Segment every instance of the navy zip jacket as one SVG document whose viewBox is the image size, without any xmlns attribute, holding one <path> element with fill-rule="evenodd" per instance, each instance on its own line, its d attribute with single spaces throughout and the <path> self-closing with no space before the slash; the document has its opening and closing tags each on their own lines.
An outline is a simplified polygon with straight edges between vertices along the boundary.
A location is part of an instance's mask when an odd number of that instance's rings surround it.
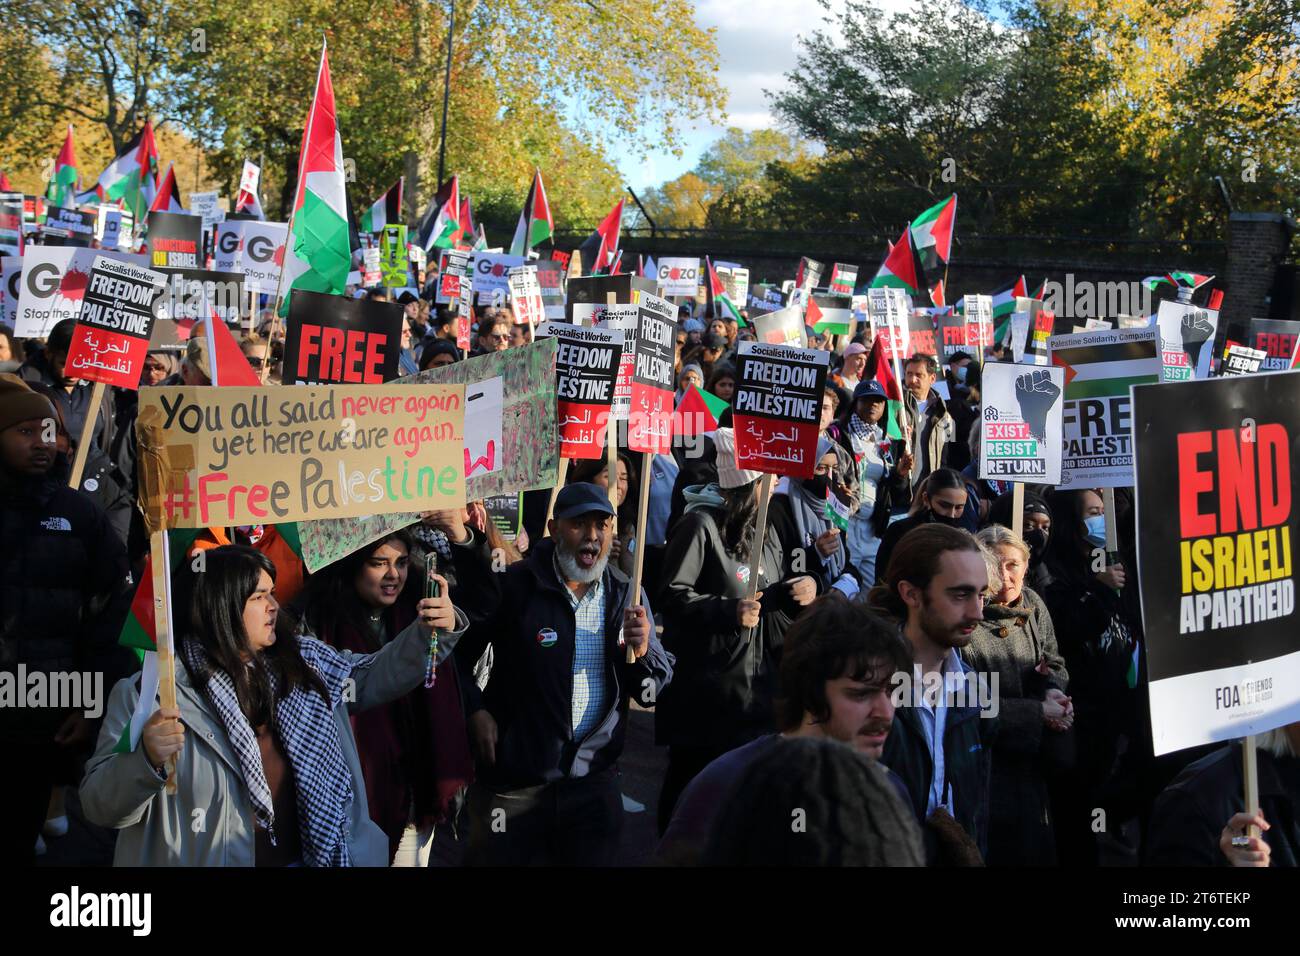
<svg viewBox="0 0 1300 956">
<path fill-rule="evenodd" d="M 630 665 L 617 641 L 631 583 L 608 565 L 604 573 L 607 711 L 601 722 L 580 741 L 573 740 L 571 709 L 576 628 L 574 611 L 554 568 L 555 541 L 546 538 L 533 545 L 528 558 L 499 573 L 491 572 L 491 557 L 476 536 L 474 545 L 454 548 L 461 600 L 472 625 L 457 650 L 464 660 L 474 661 L 489 642 L 495 654 L 490 677 L 481 695 L 471 680 L 467 686 L 467 712 L 487 709 L 498 725 L 494 765 L 477 767 L 477 780 L 497 789 L 515 789 L 597 772 L 612 766 L 622 752 L 630 697 L 635 696 L 642 706 L 652 706 L 672 676 L 672 661 L 655 634 L 654 621 L 650 615 L 650 645 L 645 655 Z M 640 604 L 650 612 L 643 590 Z"/>
</svg>

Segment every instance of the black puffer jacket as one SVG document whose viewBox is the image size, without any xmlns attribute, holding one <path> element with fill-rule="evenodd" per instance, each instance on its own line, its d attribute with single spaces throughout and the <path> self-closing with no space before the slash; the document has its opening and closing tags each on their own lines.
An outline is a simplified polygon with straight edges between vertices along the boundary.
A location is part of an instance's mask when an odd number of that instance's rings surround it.
<svg viewBox="0 0 1300 956">
<path fill-rule="evenodd" d="M 729 750 L 772 730 L 784 633 L 801 609 L 790 597 L 784 583 L 808 573 L 805 553 L 799 542 L 783 540 L 776 521 L 768 523 L 759 589 L 764 592 L 760 622 L 750 640 L 737 622 L 737 604 L 746 594 L 750 571 L 745 563 L 726 552 L 721 535 L 722 509 L 700 506 L 685 513 L 668 538 L 663 564 L 663 582 L 656 602 L 664 621 L 664 647 L 675 656 L 674 680 L 656 704 L 656 741 L 663 745 Z"/>
<path fill-rule="evenodd" d="M 20 663 L 29 672 L 109 670 L 104 679 L 108 687 L 119 677 L 116 641 L 131 598 L 131 583 L 124 548 L 103 510 L 85 495 L 48 476 L 31 481 L 0 470 L 0 589 L 0 670 L 14 672 Z M 62 715 L 51 708 L 6 708 L 0 711 L 0 739 L 9 733 L 33 732 L 51 722 L 56 726 Z"/>
</svg>

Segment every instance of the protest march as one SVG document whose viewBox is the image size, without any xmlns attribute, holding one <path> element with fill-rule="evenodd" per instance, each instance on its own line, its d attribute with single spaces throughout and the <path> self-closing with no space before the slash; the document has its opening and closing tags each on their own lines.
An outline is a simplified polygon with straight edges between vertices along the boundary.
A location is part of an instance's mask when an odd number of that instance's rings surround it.
<svg viewBox="0 0 1300 956">
<path fill-rule="evenodd" d="M 603 191 L 575 216 L 573 163 L 528 161 L 527 186 L 487 197 L 519 213 L 512 237 L 473 213 L 474 165 L 424 178 L 357 123 L 330 62 L 357 62 L 329 33 L 312 55 L 285 170 L 249 151 L 232 179 L 183 171 L 201 191 L 181 195 L 178 136 L 142 109 L 100 178 L 75 158 L 90 121 L 70 120 L 39 187 L 0 180 L 0 735 L 11 753 L 0 801 L 0 862 L 9 867 L 845 867 L 1300 867 L 1300 650 L 1295 493 L 1300 466 L 1300 306 L 1288 214 L 1224 212 L 1224 231 L 1275 225 L 1285 240 L 1268 264 L 1228 239 L 1159 244 L 1160 272 L 1137 279 L 1115 259 L 1042 275 L 1037 259 L 998 282 L 975 255 L 990 205 L 984 184 L 932 175 L 906 214 L 800 249 L 760 228 L 727 245 L 701 226 L 659 230 L 635 189 Z M 355 185 L 357 161 L 393 174 L 379 198 Z M 1107 269 L 1141 294 L 1113 303 Z M 770 158 L 755 166 L 778 199 L 782 182 Z"/>
</svg>

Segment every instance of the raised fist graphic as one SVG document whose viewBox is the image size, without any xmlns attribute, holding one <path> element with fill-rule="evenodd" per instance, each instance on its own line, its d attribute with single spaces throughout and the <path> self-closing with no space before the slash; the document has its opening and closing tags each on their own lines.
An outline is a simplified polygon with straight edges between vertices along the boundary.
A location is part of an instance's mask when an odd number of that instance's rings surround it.
<svg viewBox="0 0 1300 956">
<path fill-rule="evenodd" d="M 1034 437 L 1041 441 L 1046 439 L 1046 424 L 1049 412 L 1062 391 L 1052 382 L 1048 371 L 1044 369 L 1027 373 L 1018 377 L 1015 383 L 1015 392 L 1022 416 Z"/>
<path fill-rule="evenodd" d="M 1183 351 L 1187 354 L 1192 371 L 1196 369 L 1201 352 L 1205 344 L 1214 334 L 1214 326 L 1210 323 L 1207 313 L 1202 310 L 1188 313 L 1182 317 L 1180 331 Z"/>
</svg>

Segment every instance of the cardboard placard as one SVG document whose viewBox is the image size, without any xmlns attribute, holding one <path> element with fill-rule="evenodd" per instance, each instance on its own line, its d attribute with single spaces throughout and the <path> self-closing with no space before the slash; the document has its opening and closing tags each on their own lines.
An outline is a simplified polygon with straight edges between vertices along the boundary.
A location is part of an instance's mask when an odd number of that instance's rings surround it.
<svg viewBox="0 0 1300 956">
<path fill-rule="evenodd" d="M 513 315 L 515 324 L 528 325 L 534 328 L 546 319 L 545 310 L 536 265 L 526 264 L 509 269 L 508 284 Z"/>
<path fill-rule="evenodd" d="M 13 331 L 16 319 L 22 272 L 22 256 L 5 256 L 0 258 L 0 324 Z"/>
<path fill-rule="evenodd" d="M 623 347 L 622 330 L 580 327 L 561 322 L 548 322 L 537 328 L 538 337 L 552 336 L 558 340 L 556 359 L 557 410 L 561 457 L 573 459 L 594 459 L 604 456 L 605 439 Z"/>
<path fill-rule="evenodd" d="M 736 461 L 739 468 L 800 478 L 812 478 L 816 465 L 816 450 L 820 434 L 820 414 L 830 355 L 827 351 L 742 341 L 738 349 L 738 374 L 733 406 Z"/>
<path fill-rule="evenodd" d="M 746 308 L 749 296 L 749 269 L 735 265 L 726 265 L 715 263 L 715 271 L 724 285 L 724 291 L 728 298 L 740 308 Z"/>
<path fill-rule="evenodd" d="M 1209 378 L 1219 311 L 1167 300 L 1159 304 L 1156 324 L 1160 335 L 1162 360 L 1164 367 L 1164 381 L 1170 382 Z"/>
<path fill-rule="evenodd" d="M 409 263 L 407 252 L 407 227 L 403 224 L 386 225 L 381 235 L 380 246 L 380 267 L 382 284 L 387 287 L 394 288 L 408 285 Z"/>
<path fill-rule="evenodd" d="M 939 350 L 935 332 L 934 320 L 930 314 L 923 310 L 914 310 L 908 318 L 908 337 L 910 353 L 937 356 Z"/>
<path fill-rule="evenodd" d="M 1264 351 L 1233 343 L 1228 348 L 1221 369 L 1220 374 L 1225 376 L 1254 374 L 1259 372 L 1266 355 Z"/>
<path fill-rule="evenodd" d="M 287 224 L 250 220 L 229 220 L 217 225 L 214 255 L 214 270 L 229 272 L 241 272 L 245 275 L 246 286 L 259 294 L 274 295 L 279 280 L 284 256 L 287 231 Z"/>
<path fill-rule="evenodd" d="M 150 267 L 164 271 L 180 269 L 203 269 L 205 265 L 203 253 L 203 220 L 195 215 L 157 211 L 148 214 L 147 253 Z"/>
<path fill-rule="evenodd" d="M 984 369 L 982 380 L 980 459 L 980 478 L 993 480 L 1053 484 L 1060 483 L 1062 460 L 1062 398 L 1065 376 L 1064 369 L 990 362 Z"/>
<path fill-rule="evenodd" d="M 807 298 L 809 303 L 805 317 L 806 324 L 812 326 L 817 333 L 848 334 L 854 320 L 851 304 L 851 297 L 826 293 L 813 293 Z"/>
<path fill-rule="evenodd" d="M 1144 385 L 1132 389 L 1137 481 L 1137 543 L 1154 749 L 1156 754 L 1256 734 L 1300 720 L 1300 631 L 1295 612 L 1297 527 L 1294 491 L 1300 484 L 1296 453 L 1300 440 L 1300 376 L 1285 372 L 1212 379 L 1177 385 Z"/>
<path fill-rule="evenodd" d="M 435 299 L 436 304 L 448 304 L 453 300 L 461 297 L 463 280 L 468 276 L 470 253 L 451 250 L 442 250 L 439 257 L 439 279 Z"/>
<path fill-rule="evenodd" d="M 202 270 L 177 270 L 165 274 L 166 286 L 155 302 L 156 320 L 150 342 L 150 349 L 180 349 L 184 347 L 194 323 L 214 317 L 228 326 L 238 328 L 245 305 L 244 274 L 235 272 L 221 272 Z"/>
<path fill-rule="evenodd" d="M 45 338 L 56 323 L 62 320 L 77 317 L 93 264 L 97 256 L 141 266 L 145 266 L 145 257 L 112 251 L 53 246 L 28 246 L 22 258 L 22 270 L 15 322 L 15 335 L 19 338 Z"/>
<path fill-rule="evenodd" d="M 6 247 L 16 254 L 19 248 L 23 231 L 23 194 L 12 192 L 0 192 L 0 246 Z"/>
<path fill-rule="evenodd" d="M 696 257 L 663 257 L 658 260 L 658 268 L 655 278 L 664 296 L 676 296 L 695 297 L 701 282 L 701 272 L 700 259 Z"/>
<path fill-rule="evenodd" d="M 369 288 L 381 286 L 383 280 L 383 275 L 381 267 L 381 251 L 376 245 L 362 249 L 362 285 Z"/>
<path fill-rule="evenodd" d="M 533 264 L 537 271 L 537 277 L 543 304 L 545 319 L 549 321 L 562 321 L 565 317 L 565 285 L 563 268 L 558 263 L 547 260 L 541 260 Z"/>
<path fill-rule="evenodd" d="M 62 244 L 88 247 L 94 238 L 98 215 L 95 211 L 53 206 L 48 206 L 46 210 L 46 220 L 40 229 L 48 237 L 58 237 L 65 240 Z"/>
<path fill-rule="evenodd" d="M 526 257 L 499 253 L 475 252 L 470 254 L 470 269 L 475 300 L 476 304 L 500 307 L 506 304 L 509 294 L 508 278 L 510 269 L 527 263 Z"/>
<path fill-rule="evenodd" d="M 518 538 L 522 525 L 522 497 L 518 492 L 509 495 L 493 496 L 484 499 L 484 505 L 488 519 L 505 540 L 512 542 Z"/>
<path fill-rule="evenodd" d="M 988 295 L 970 294 L 964 296 L 965 349 L 979 365 L 983 364 L 986 349 L 993 346 L 994 330 L 992 316 L 992 297 Z"/>
<path fill-rule="evenodd" d="M 1052 365 L 1064 370 L 1064 395 L 1062 413 L 1062 472 L 1058 487 L 1063 490 L 1132 486 L 1134 480 L 1130 386 L 1160 382 L 1162 373 L 1155 331 L 1151 329 L 1130 330 L 1102 330 L 1050 337 L 1049 342 Z"/>
<path fill-rule="evenodd" d="M 1285 370 L 1290 368 L 1291 358 L 1300 342 L 1300 321 L 1273 320 L 1256 318 L 1251 321 L 1247 344 L 1251 347 L 1265 352 L 1262 369 L 1266 371 Z"/>
<path fill-rule="evenodd" d="M 894 288 L 874 288 L 867 291 L 867 312 L 873 336 L 881 340 L 885 361 L 903 361 L 910 356 L 910 336 L 909 307 L 907 297 L 903 290 Z"/>
<path fill-rule="evenodd" d="M 806 295 L 816 288 L 821 287 L 821 280 L 824 269 L 824 264 L 807 257 L 802 257 L 799 264 L 794 282 L 794 287 Z"/>
<path fill-rule="evenodd" d="M 556 417 L 555 339 L 544 339 L 520 348 L 493 353 L 407 376 L 385 386 L 401 388 L 424 383 L 459 383 L 465 385 L 465 438 L 455 444 L 469 499 L 478 500 L 494 495 L 552 487 L 556 484 L 559 462 Z M 419 521 L 419 510 L 337 520 L 312 520 L 299 526 L 303 560 L 312 573 L 393 530 Z M 485 462 L 486 439 L 501 436 L 489 470 Z M 495 420 L 490 413 L 491 395 L 471 400 L 472 394 L 486 395 L 489 387 L 499 398 Z"/>
<path fill-rule="evenodd" d="M 851 297 L 854 293 L 858 274 L 858 266 L 836 262 L 833 267 L 829 284 L 829 291 L 833 294 Z"/>
<path fill-rule="evenodd" d="M 163 289 L 166 278 L 162 273 L 100 256 L 94 260 L 66 360 L 66 373 L 85 380 L 134 390 L 138 388 L 154 320 L 154 300 Z"/>
<path fill-rule="evenodd" d="M 189 192 L 189 208 L 193 214 L 201 218 L 203 228 L 207 229 L 224 220 L 226 211 L 219 192 L 211 191 L 207 192 Z"/>
<path fill-rule="evenodd" d="M 461 454 L 465 409 L 465 386 L 452 384 L 411 386 L 389 384 L 360 386 L 160 387 L 141 390 L 137 429 L 141 459 L 141 504 L 148 516 L 166 528 L 291 522 L 463 507 L 466 500 Z"/>
<path fill-rule="evenodd" d="M 777 311 L 786 307 L 785 297 L 780 288 L 769 284 L 758 284 L 749 287 L 748 294 L 744 300 L 732 300 L 736 302 L 743 301 L 747 302 L 748 310 L 751 315 L 757 316 L 761 314 Z"/>
<path fill-rule="evenodd" d="M 398 303 L 353 299 L 297 289 L 291 299 L 287 320 L 283 370 L 283 384 L 380 384 L 398 377 L 404 310 Z"/>
<path fill-rule="evenodd" d="M 802 348 L 807 347 L 807 336 L 803 313 L 798 307 L 788 307 L 777 311 L 756 316 L 753 323 L 758 340 L 765 343 L 791 345 Z"/>
<path fill-rule="evenodd" d="M 639 320 L 635 349 L 635 361 L 631 383 L 628 446 L 630 451 L 657 454 L 671 452 L 672 414 L 674 409 L 675 309 L 671 303 L 658 296 L 643 294 L 639 296 Z"/>
</svg>

